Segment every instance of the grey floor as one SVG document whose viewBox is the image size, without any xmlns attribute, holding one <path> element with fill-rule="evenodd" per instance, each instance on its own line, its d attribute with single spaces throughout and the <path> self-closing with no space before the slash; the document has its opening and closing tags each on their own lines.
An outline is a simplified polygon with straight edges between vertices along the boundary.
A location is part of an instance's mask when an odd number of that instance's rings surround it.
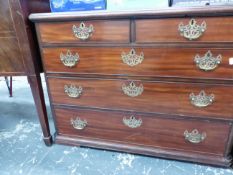
<svg viewBox="0 0 233 175">
<path fill-rule="evenodd" d="M 6 86 L 2 78 L 0 78 L 0 175 L 83 175 L 233 175 L 233 171 L 229 169 L 216 168 L 188 163 L 179 162 L 136 155 L 84 148 L 55 145 L 51 147 L 46 147 L 43 142 L 40 126 L 38 122 L 37 115 L 30 90 L 25 77 L 15 77 L 13 83 L 14 85 L 13 98 L 9 98 Z M 54 132 L 53 125 L 52 125 L 52 132 Z M 49 105 L 47 97 L 47 104 Z M 50 112 L 47 113 L 51 116 Z"/>
</svg>

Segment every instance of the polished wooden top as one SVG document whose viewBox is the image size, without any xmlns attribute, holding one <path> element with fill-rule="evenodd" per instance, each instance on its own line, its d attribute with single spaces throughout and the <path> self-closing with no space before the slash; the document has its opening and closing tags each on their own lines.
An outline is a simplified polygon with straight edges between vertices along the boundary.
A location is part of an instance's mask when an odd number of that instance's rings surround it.
<svg viewBox="0 0 233 175">
<path fill-rule="evenodd" d="M 106 11 L 108 10 L 100 11 L 95 11 L 75 12 L 71 12 L 49 13 L 36 13 L 29 15 L 29 19 L 35 22 L 42 21 L 64 21 L 81 19 L 86 18 L 84 19 L 92 18 L 90 19 L 99 18 L 103 19 L 110 18 L 127 18 L 125 17 L 138 18 L 151 17 L 155 18 L 164 17 L 176 17 L 197 16 L 232 16 L 233 14 L 233 6 L 207 6 L 203 7 L 178 7 L 170 7 L 162 9 L 147 10 L 133 11 L 132 10 L 126 11 Z"/>
</svg>

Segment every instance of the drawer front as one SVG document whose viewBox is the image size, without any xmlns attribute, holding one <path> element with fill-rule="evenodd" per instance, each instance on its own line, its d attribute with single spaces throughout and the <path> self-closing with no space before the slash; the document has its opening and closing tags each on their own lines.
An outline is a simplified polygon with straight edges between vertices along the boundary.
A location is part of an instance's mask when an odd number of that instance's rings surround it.
<svg viewBox="0 0 233 175">
<path fill-rule="evenodd" d="M 191 42 L 189 43 L 198 42 L 233 42 L 233 17 L 211 17 L 209 18 L 195 18 L 195 20 L 191 20 L 191 18 L 187 18 L 165 19 L 156 19 L 136 20 L 136 41 L 141 43 L 146 42 Z"/>
<path fill-rule="evenodd" d="M 193 152 L 203 152 L 222 155 L 225 151 L 225 146 L 227 142 L 230 128 L 230 124 L 206 121 L 186 120 L 157 118 L 156 116 L 118 112 L 94 110 L 76 109 L 78 110 L 70 109 L 63 109 L 55 108 L 57 131 L 59 135 L 67 135 L 75 137 L 83 137 L 99 139 L 104 139 L 110 141 L 118 141 L 130 144 L 135 144 L 150 147 L 154 147 L 166 149 L 183 150 Z"/>
<path fill-rule="evenodd" d="M 131 80 L 111 80 L 89 79 L 68 79 L 62 78 L 58 79 L 54 78 L 49 78 L 48 81 L 52 98 L 52 102 L 58 104 L 63 104 L 94 107 L 113 109 L 133 110 L 143 112 L 150 112 L 172 114 L 198 116 L 203 116 L 217 118 L 224 118 L 231 119 L 233 112 L 233 97 L 232 99 L 233 90 L 232 86 L 211 85 L 199 84 L 177 83 L 167 83 Z"/>
<path fill-rule="evenodd" d="M 233 55 L 233 50 L 227 49 L 204 49 L 196 48 L 192 49 L 186 48 L 101 48 L 95 48 L 82 47 L 78 48 L 47 48 L 43 49 L 43 54 L 46 72 L 63 72 L 85 74 L 120 75 L 148 76 L 159 77 L 181 77 L 221 79 L 233 79 L 233 72 L 232 65 L 229 64 L 229 60 Z"/>
<path fill-rule="evenodd" d="M 90 42 L 117 42 L 128 43 L 129 41 L 129 31 L 130 33 L 129 25 L 129 21 L 125 20 L 119 21 L 107 21 L 103 20 L 97 21 L 99 20 L 95 21 L 87 21 L 83 22 L 81 21 L 77 21 L 61 23 L 39 23 L 38 26 L 39 31 L 42 44 L 43 43 L 75 43 L 79 42 L 83 43 Z"/>
</svg>

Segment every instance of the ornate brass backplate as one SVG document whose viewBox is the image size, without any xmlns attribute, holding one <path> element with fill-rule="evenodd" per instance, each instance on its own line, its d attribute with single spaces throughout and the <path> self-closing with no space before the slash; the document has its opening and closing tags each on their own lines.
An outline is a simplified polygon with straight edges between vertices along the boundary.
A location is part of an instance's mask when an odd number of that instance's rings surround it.
<svg viewBox="0 0 233 175">
<path fill-rule="evenodd" d="M 205 140 L 207 136 L 205 132 L 201 133 L 198 133 L 200 132 L 196 129 L 195 129 L 190 133 L 186 130 L 185 132 L 184 130 L 184 135 L 185 139 L 189 141 L 191 143 L 197 144 L 200 143 Z"/>
<path fill-rule="evenodd" d="M 214 102 L 215 97 L 214 94 L 207 95 L 203 89 L 198 95 L 196 95 L 193 93 L 190 94 L 189 98 L 191 102 L 191 104 L 192 104 L 197 107 L 206 107 L 210 105 Z"/>
<path fill-rule="evenodd" d="M 94 29 L 93 25 L 89 25 L 89 27 L 86 27 L 85 23 L 83 22 L 81 22 L 78 28 L 76 25 L 73 25 L 72 29 L 75 36 L 81 40 L 85 40 L 89 39 L 92 35 L 94 31 Z"/>
<path fill-rule="evenodd" d="M 125 94 L 128 96 L 132 97 L 136 97 L 142 94 L 144 90 L 143 84 L 141 84 L 138 86 L 136 85 L 134 81 L 132 81 L 128 84 L 130 85 L 123 84 L 122 86 L 122 90 L 124 93 Z"/>
<path fill-rule="evenodd" d="M 139 56 L 138 54 L 137 56 L 135 49 L 131 49 L 129 53 L 127 54 L 124 52 L 122 52 L 121 56 L 123 63 L 127 64 L 128 66 L 133 67 L 137 65 L 141 64 L 144 59 L 144 55 L 142 51 Z"/>
<path fill-rule="evenodd" d="M 78 117 L 74 120 L 75 119 L 71 119 L 71 125 L 72 125 L 74 129 L 81 130 L 83 130 L 87 125 L 88 124 L 86 120 L 82 120 Z"/>
<path fill-rule="evenodd" d="M 67 67 L 73 67 L 77 65 L 75 64 L 77 64 L 79 60 L 79 56 L 78 53 L 77 53 L 73 55 L 69 49 L 65 55 L 62 53 L 60 55 L 60 59 L 63 64 Z"/>
<path fill-rule="evenodd" d="M 64 91 L 69 97 L 74 98 L 79 98 L 81 95 L 83 90 L 81 86 L 76 87 L 75 85 L 65 85 L 64 87 Z"/>
<path fill-rule="evenodd" d="M 207 25 L 205 21 L 202 22 L 201 25 L 198 25 L 195 19 L 191 19 L 189 22 L 189 24 L 185 25 L 181 22 L 178 27 L 178 31 L 179 31 L 181 36 L 185 37 L 186 39 L 193 40 L 197 39 L 206 31 Z"/>
<path fill-rule="evenodd" d="M 216 69 L 221 62 L 222 61 L 222 57 L 223 56 L 219 55 L 216 57 L 213 56 L 210 50 L 202 57 L 201 57 L 198 55 L 196 55 L 194 61 L 199 69 L 202 70 L 206 71 L 210 71 Z"/>
<path fill-rule="evenodd" d="M 136 119 L 133 115 L 129 118 L 124 117 L 123 119 L 123 123 L 127 126 L 131 128 L 137 128 L 141 126 L 142 124 L 142 120 L 140 119 Z"/>
</svg>

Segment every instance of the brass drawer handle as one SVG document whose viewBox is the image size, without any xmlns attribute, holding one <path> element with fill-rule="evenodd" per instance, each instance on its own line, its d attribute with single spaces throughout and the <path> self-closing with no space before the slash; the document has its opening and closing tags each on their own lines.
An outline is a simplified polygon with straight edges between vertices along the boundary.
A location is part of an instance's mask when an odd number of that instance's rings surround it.
<svg viewBox="0 0 233 175">
<path fill-rule="evenodd" d="M 121 56 L 123 63 L 127 64 L 129 66 L 133 67 L 139 64 L 141 64 L 144 59 L 144 55 L 142 51 L 140 54 L 141 55 L 137 55 L 135 50 L 133 49 L 132 48 L 128 54 L 127 54 L 124 52 L 122 52 Z"/>
<path fill-rule="evenodd" d="M 142 124 L 142 120 L 141 119 L 137 119 L 133 116 L 131 116 L 128 120 L 125 116 L 123 119 L 123 123 L 130 128 L 137 128 L 141 126 Z"/>
<path fill-rule="evenodd" d="M 73 98 L 79 98 L 81 95 L 83 90 L 81 86 L 76 87 L 75 85 L 65 85 L 64 88 L 65 93 L 70 97 Z"/>
<path fill-rule="evenodd" d="M 79 56 L 77 52 L 75 55 L 72 54 L 70 50 L 69 49 L 65 55 L 62 53 L 60 55 L 60 59 L 63 64 L 67 67 L 73 67 L 77 65 L 75 64 L 77 64 L 79 60 Z"/>
<path fill-rule="evenodd" d="M 193 40 L 198 39 L 205 31 L 207 27 L 207 25 L 205 21 L 202 22 L 201 25 L 198 25 L 195 19 L 192 19 L 190 20 L 188 25 L 185 25 L 181 22 L 178 27 L 178 29 L 180 33 L 180 35 L 186 38 L 186 39 Z"/>
<path fill-rule="evenodd" d="M 198 55 L 196 55 L 194 61 L 199 69 L 201 70 L 208 71 L 213 70 L 218 67 L 218 66 L 221 62 L 222 60 L 222 56 L 220 55 L 216 56 L 218 57 L 213 57 L 213 56 L 210 50 L 202 57 L 201 57 Z"/>
<path fill-rule="evenodd" d="M 94 28 L 93 25 L 91 25 L 88 27 L 87 28 L 84 22 L 81 22 L 78 28 L 76 25 L 73 25 L 73 28 L 72 28 L 74 35 L 78 38 L 82 40 L 86 40 L 90 38 L 91 37 L 93 32 L 94 32 Z"/>
<path fill-rule="evenodd" d="M 86 120 L 82 120 L 78 117 L 74 120 L 75 119 L 71 119 L 71 125 L 72 125 L 74 129 L 81 130 L 83 130 L 87 125 L 88 124 Z"/>
<path fill-rule="evenodd" d="M 197 95 L 196 95 L 193 93 L 191 93 L 189 97 L 191 102 L 191 104 L 192 104 L 197 107 L 206 107 L 210 105 L 214 102 L 215 97 L 214 94 L 206 95 L 205 91 L 203 90 Z"/>
<path fill-rule="evenodd" d="M 140 95 L 141 95 L 144 90 L 143 84 L 141 84 L 138 86 L 136 86 L 135 82 L 131 81 L 129 85 L 123 84 L 122 86 L 122 90 L 124 93 L 125 94 L 128 96 L 132 97 L 136 97 Z"/>
<path fill-rule="evenodd" d="M 189 141 L 191 143 L 197 144 L 200 143 L 205 140 L 207 136 L 205 132 L 201 133 L 198 133 L 200 132 L 196 129 L 195 129 L 190 133 L 186 130 L 185 132 L 184 130 L 184 135 L 185 139 Z"/>
</svg>

